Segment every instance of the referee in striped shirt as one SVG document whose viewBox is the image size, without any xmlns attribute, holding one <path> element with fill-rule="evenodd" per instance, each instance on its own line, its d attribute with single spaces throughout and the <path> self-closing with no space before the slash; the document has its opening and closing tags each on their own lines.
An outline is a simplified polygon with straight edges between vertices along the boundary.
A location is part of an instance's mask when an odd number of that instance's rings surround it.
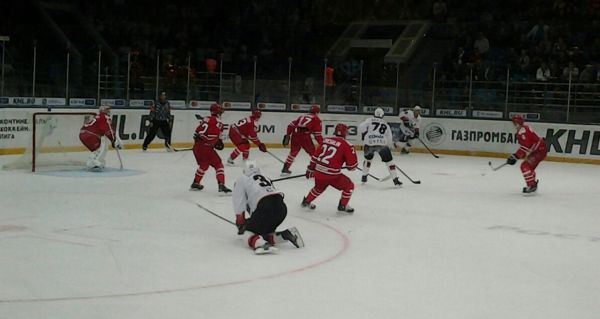
<svg viewBox="0 0 600 319">
<path fill-rule="evenodd" d="M 150 109 L 150 127 L 148 131 L 148 134 L 145 139 L 143 145 L 143 151 L 146 151 L 149 144 L 152 142 L 156 135 L 159 128 L 160 128 L 163 134 L 167 151 L 172 151 L 171 142 L 171 116 L 170 111 L 171 109 L 170 104 L 167 100 L 166 92 L 161 92 L 159 98 Z"/>
</svg>

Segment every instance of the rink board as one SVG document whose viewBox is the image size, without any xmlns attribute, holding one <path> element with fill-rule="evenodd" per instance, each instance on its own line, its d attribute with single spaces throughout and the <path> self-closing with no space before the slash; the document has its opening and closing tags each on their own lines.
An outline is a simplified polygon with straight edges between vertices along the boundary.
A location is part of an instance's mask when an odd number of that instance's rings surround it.
<svg viewBox="0 0 600 319">
<path fill-rule="evenodd" d="M 517 145 L 512 123 L 508 121 L 441 118 L 424 118 L 421 125 L 421 139 L 434 151 L 441 154 L 498 157 L 503 157 L 516 151 Z M 550 147 L 549 160 L 571 162 L 600 164 L 600 127 L 591 125 L 575 125 L 555 123 L 537 123 L 529 123 L 537 133 L 545 137 Z M 1 108 L 0 113 L 0 155 L 22 153 L 30 142 L 32 127 L 32 114 L 43 110 L 38 108 Z M 112 115 L 115 128 L 126 148 L 140 148 L 149 126 L 148 110 L 139 109 L 113 109 Z M 190 147 L 193 141 L 192 136 L 200 117 L 210 114 L 207 110 L 185 109 L 172 111 L 173 121 L 172 141 L 176 148 Z M 258 133 L 261 140 L 271 147 L 281 147 L 281 141 L 288 123 L 298 116 L 298 112 L 264 112 L 259 124 Z M 360 146 L 360 139 L 357 133 L 357 125 L 369 115 L 339 114 L 320 114 L 323 121 L 323 131 L 325 135 L 332 134 L 334 126 L 341 121 L 350 126 L 349 140 Z M 234 123 L 248 115 L 248 111 L 226 111 L 222 117 L 226 134 L 230 123 Z M 86 151 L 79 143 L 78 132 L 73 132 L 73 136 L 66 138 L 62 146 L 75 151 Z M 400 119 L 396 116 L 389 116 L 385 118 L 391 125 L 394 132 L 398 130 Z M 96 111 L 95 109 L 55 109 L 54 112 L 79 112 Z M 427 152 L 418 141 L 414 144 L 416 152 Z M 162 140 L 156 139 L 150 147 L 162 147 Z"/>
</svg>

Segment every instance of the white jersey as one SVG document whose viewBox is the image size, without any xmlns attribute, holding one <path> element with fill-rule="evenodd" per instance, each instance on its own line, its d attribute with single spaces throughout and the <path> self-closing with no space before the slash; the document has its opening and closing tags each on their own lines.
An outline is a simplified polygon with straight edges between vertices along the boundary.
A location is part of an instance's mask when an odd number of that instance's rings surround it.
<svg viewBox="0 0 600 319">
<path fill-rule="evenodd" d="M 283 196 L 282 192 L 278 191 L 270 180 L 259 173 L 255 173 L 249 176 L 243 175 L 235 182 L 233 193 L 233 202 L 235 213 L 239 214 L 247 210 L 250 215 L 255 211 L 260 200 L 266 196 L 276 194 L 280 194 Z"/>
<path fill-rule="evenodd" d="M 401 123 L 400 128 L 404 135 L 410 136 L 414 136 L 414 132 L 420 131 L 421 116 L 416 117 L 414 116 L 414 112 L 411 110 L 406 110 L 400 114 Z M 408 127 L 404 124 L 407 120 L 410 126 L 411 127 Z"/>
<path fill-rule="evenodd" d="M 391 128 L 387 122 L 382 119 L 373 117 L 367 119 L 360 124 L 358 128 L 359 133 L 362 137 L 364 145 L 373 146 L 388 146 L 392 145 L 393 141 Z"/>
</svg>

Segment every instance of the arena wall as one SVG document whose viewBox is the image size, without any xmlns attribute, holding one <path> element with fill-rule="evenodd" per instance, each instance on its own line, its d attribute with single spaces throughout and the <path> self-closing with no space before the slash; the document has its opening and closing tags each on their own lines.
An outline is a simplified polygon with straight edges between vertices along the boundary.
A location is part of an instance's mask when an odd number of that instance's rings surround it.
<svg viewBox="0 0 600 319">
<path fill-rule="evenodd" d="M 456 155 L 504 157 L 515 151 L 517 147 L 513 126 L 509 121 L 444 118 L 424 118 L 421 127 L 421 138 L 435 153 Z M 531 122 L 533 129 L 546 139 L 550 147 L 549 160 L 582 163 L 600 164 L 600 126 Z M 32 127 L 32 114 L 36 112 L 45 112 L 45 108 L 14 107 L 16 108 L 0 108 L 0 155 L 23 153 L 30 143 Z M 112 114 L 116 130 L 128 149 L 140 148 L 148 127 L 148 109 L 133 109 L 113 109 Z M 176 109 L 172 111 L 173 117 L 173 147 L 183 148 L 192 146 L 192 136 L 200 117 L 209 114 L 207 110 L 199 109 Z M 259 137 L 270 147 L 281 147 L 281 141 L 288 123 L 299 115 L 299 112 L 265 112 L 259 123 Z M 336 123 L 343 122 L 350 126 L 350 140 L 359 145 L 356 126 L 369 115 L 321 113 L 324 135 L 331 134 Z M 222 119 L 225 124 L 233 123 L 248 115 L 249 111 L 238 111 L 228 110 L 223 115 Z M 53 112 L 94 112 L 97 108 L 56 108 Z M 399 126 L 399 117 L 387 115 L 386 119 L 395 131 Z M 414 146 L 414 152 L 427 152 L 417 140 Z M 155 140 L 151 147 L 162 147 L 162 140 Z M 70 147 L 76 147 L 80 145 L 64 145 Z"/>
</svg>

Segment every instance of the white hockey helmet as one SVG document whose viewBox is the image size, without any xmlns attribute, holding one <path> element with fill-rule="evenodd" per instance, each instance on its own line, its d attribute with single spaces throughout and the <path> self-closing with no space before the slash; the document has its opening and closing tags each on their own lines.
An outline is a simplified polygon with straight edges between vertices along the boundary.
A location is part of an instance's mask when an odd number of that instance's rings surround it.
<svg viewBox="0 0 600 319">
<path fill-rule="evenodd" d="M 415 105 L 413 109 L 413 111 L 417 112 L 421 112 L 422 109 L 419 105 Z"/>
<path fill-rule="evenodd" d="M 99 108 L 99 113 L 102 114 L 110 115 L 110 113 L 111 107 L 107 105 L 101 105 Z"/>
<path fill-rule="evenodd" d="M 257 165 L 255 161 L 246 161 L 243 170 L 244 175 L 249 176 L 250 176 L 257 174 L 261 174 L 260 169 Z"/>
<path fill-rule="evenodd" d="M 384 110 L 382 108 L 379 108 L 375 109 L 374 113 L 374 117 L 379 118 L 383 118 L 385 113 L 384 114 Z"/>
</svg>

